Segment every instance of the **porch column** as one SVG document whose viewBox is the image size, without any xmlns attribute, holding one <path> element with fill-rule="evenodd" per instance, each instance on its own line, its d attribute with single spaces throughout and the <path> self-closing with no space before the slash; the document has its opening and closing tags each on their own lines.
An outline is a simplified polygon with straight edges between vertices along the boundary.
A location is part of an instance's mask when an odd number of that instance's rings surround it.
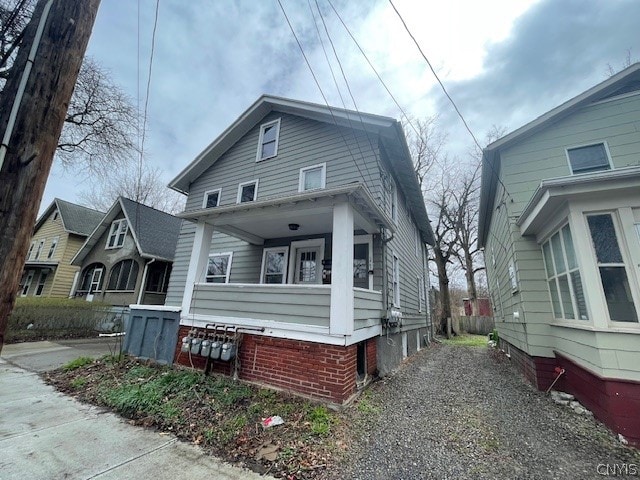
<svg viewBox="0 0 640 480">
<path fill-rule="evenodd" d="M 186 279 L 186 281 L 182 304 L 182 312 L 181 316 L 185 317 L 189 315 L 195 284 L 203 279 L 207 266 L 211 245 L 214 226 L 200 221 L 197 224 Z"/>
<path fill-rule="evenodd" d="M 353 285 L 354 216 L 351 205 L 347 202 L 333 206 L 332 258 L 331 302 L 330 313 L 330 335 L 352 335 L 354 328 L 354 308 Z"/>
</svg>

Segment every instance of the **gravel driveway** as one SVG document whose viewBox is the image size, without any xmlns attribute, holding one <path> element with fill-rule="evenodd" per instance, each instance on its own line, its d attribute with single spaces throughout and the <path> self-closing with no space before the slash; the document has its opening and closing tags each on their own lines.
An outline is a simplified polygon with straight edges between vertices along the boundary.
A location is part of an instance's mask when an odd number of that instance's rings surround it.
<svg viewBox="0 0 640 480">
<path fill-rule="evenodd" d="M 598 464 L 640 464 L 640 454 L 620 444 L 612 433 L 590 417 L 578 415 L 566 407 L 560 406 L 524 381 L 507 359 L 490 354 L 487 348 L 435 345 L 416 355 L 397 373 L 373 386 L 356 407 L 359 417 L 366 417 L 356 422 L 359 437 L 341 468 L 331 468 L 329 478 L 372 479 L 387 479 L 540 478 L 577 479 L 598 478 Z"/>
</svg>

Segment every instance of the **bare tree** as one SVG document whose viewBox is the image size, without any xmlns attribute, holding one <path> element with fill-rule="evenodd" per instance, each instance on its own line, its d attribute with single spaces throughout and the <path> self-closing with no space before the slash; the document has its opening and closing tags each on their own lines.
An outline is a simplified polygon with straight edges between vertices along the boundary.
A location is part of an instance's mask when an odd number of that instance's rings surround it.
<svg viewBox="0 0 640 480">
<path fill-rule="evenodd" d="M 403 122 L 403 128 L 407 137 L 409 150 L 411 154 L 417 176 L 422 189 L 424 192 L 425 180 L 429 173 L 440 158 L 448 135 L 437 129 L 437 114 L 423 119 L 418 119 L 414 118 L 408 119 Z"/>
<path fill-rule="evenodd" d="M 635 59 L 632 59 L 631 49 L 627 49 L 625 57 L 622 62 L 620 68 L 617 68 L 610 63 L 607 63 L 606 74 L 608 77 L 615 75 L 618 71 L 623 70 L 639 60 Z"/>
<path fill-rule="evenodd" d="M 162 171 L 158 168 L 150 167 L 145 164 L 140 170 L 134 165 L 110 173 L 98 178 L 96 187 L 84 191 L 79 194 L 82 203 L 89 207 L 106 212 L 113 204 L 119 195 L 154 208 L 173 214 L 184 211 L 185 200 L 184 196 L 168 188 L 162 178 Z"/>
<path fill-rule="evenodd" d="M 136 156 L 137 152 L 135 137 L 137 132 L 138 114 L 131 100 L 113 81 L 108 73 L 89 57 L 85 57 L 70 102 L 55 157 L 66 167 L 82 168 L 100 174 L 112 168 L 120 168 Z M 4 85 L 15 60 L 15 56 L 23 38 L 25 28 L 33 12 L 37 0 L 0 0 L 0 90 L 4 90 Z"/>
<path fill-rule="evenodd" d="M 436 115 L 423 120 L 413 119 L 405 124 L 405 129 L 407 141 L 414 165 L 415 171 L 421 185 L 428 213 L 432 221 L 432 227 L 435 243 L 428 261 L 434 265 L 438 279 L 439 293 L 438 297 L 439 304 L 436 309 L 438 317 L 439 331 L 447 332 L 447 319 L 452 316 L 449 288 L 454 251 L 457 247 L 455 224 L 451 222 L 450 202 L 453 191 L 455 176 L 451 175 L 450 166 L 445 154 L 446 135 L 438 130 Z"/>
</svg>

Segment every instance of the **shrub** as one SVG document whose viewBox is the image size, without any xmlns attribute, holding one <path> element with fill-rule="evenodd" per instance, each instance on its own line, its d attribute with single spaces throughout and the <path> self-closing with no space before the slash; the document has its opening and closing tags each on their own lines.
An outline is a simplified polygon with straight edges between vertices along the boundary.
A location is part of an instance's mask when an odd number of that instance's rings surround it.
<svg viewBox="0 0 640 480">
<path fill-rule="evenodd" d="M 10 316 L 7 331 L 7 342 L 49 338 L 56 338 L 90 336 L 94 334 L 97 326 L 105 323 L 109 317 L 115 316 L 110 311 L 112 307 L 106 304 L 98 302 L 89 302 L 78 300 L 62 298 L 18 298 Z"/>
</svg>

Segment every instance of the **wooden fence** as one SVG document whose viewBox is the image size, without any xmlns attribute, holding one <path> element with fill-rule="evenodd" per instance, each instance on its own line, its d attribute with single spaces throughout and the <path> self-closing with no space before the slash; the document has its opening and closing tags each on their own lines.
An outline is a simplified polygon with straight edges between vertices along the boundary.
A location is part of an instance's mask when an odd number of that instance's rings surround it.
<svg viewBox="0 0 640 480">
<path fill-rule="evenodd" d="M 462 330 L 468 333 L 482 335 L 486 335 L 491 332 L 492 332 L 495 327 L 494 318 L 485 316 L 461 316 L 459 320 L 459 325 Z"/>
</svg>

